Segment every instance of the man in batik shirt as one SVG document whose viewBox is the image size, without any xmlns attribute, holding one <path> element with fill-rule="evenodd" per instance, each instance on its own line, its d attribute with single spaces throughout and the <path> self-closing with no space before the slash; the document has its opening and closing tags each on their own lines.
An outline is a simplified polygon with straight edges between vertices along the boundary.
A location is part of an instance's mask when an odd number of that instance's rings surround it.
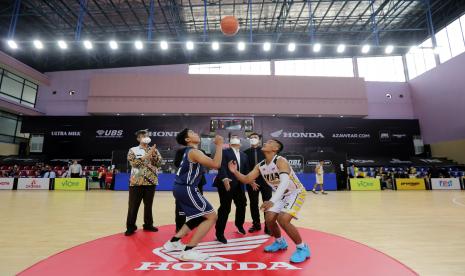
<svg viewBox="0 0 465 276">
<path fill-rule="evenodd" d="M 144 223 L 143 227 L 144 231 L 158 232 L 158 230 L 153 224 L 152 206 L 155 192 L 155 188 L 158 183 L 158 179 L 157 172 L 161 165 L 162 158 L 155 145 L 149 146 L 151 141 L 147 130 L 138 130 L 136 134 L 139 145 L 130 149 L 128 153 L 127 159 L 131 166 L 131 174 L 129 184 L 129 199 L 127 219 L 126 225 L 127 229 L 124 235 L 129 236 L 134 234 L 137 228 L 136 224 L 137 214 L 142 200 L 144 203 Z"/>
</svg>

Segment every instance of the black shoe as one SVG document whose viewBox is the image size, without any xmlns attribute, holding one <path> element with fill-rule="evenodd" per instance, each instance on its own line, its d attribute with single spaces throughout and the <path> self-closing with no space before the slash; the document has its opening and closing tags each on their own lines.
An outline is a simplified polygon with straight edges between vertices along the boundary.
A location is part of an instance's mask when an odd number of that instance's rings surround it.
<svg viewBox="0 0 465 276">
<path fill-rule="evenodd" d="M 225 235 L 216 235 L 217 241 L 218 241 L 224 244 L 227 244 L 227 239 L 223 236 Z"/>
<path fill-rule="evenodd" d="M 246 235 L 246 232 L 244 228 L 242 227 L 244 226 L 237 226 L 237 232 L 243 235 Z"/>
<path fill-rule="evenodd" d="M 261 226 L 259 225 L 254 225 L 248 229 L 249 234 L 250 233 L 253 233 L 261 230 Z"/>
<path fill-rule="evenodd" d="M 127 231 L 123 234 L 126 236 L 130 236 L 134 234 L 135 232 L 135 230 L 125 230 Z"/>
<path fill-rule="evenodd" d="M 266 226 L 264 232 L 266 233 L 264 234 L 271 235 L 271 232 Z"/>
<path fill-rule="evenodd" d="M 328 193 L 324 191 L 322 191 L 323 196 L 324 195 L 327 195 Z"/>
<path fill-rule="evenodd" d="M 158 228 L 153 226 L 149 227 L 143 227 L 144 232 L 145 231 L 154 232 L 158 232 Z"/>
<path fill-rule="evenodd" d="M 317 192 L 312 190 L 312 192 L 315 194 L 319 194 Z"/>
</svg>

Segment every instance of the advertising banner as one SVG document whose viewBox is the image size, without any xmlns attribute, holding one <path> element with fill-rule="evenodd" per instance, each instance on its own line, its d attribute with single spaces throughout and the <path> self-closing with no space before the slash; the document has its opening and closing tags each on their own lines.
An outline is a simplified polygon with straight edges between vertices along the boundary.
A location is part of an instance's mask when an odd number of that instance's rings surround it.
<svg viewBox="0 0 465 276">
<path fill-rule="evenodd" d="M 350 186 L 352 191 L 370 191 L 381 190 L 380 181 L 379 179 L 375 178 L 351 178 L 350 181 Z"/>
<path fill-rule="evenodd" d="M 47 190 L 49 189 L 50 182 L 50 178 L 19 178 L 18 181 L 17 189 L 20 190 Z"/>
<path fill-rule="evenodd" d="M 420 178 L 397 178 L 396 180 L 395 178 L 397 189 L 398 190 L 426 190 L 425 182 L 424 179 Z"/>
<path fill-rule="evenodd" d="M 459 178 L 432 178 L 431 181 L 431 185 L 433 190 L 459 190 L 461 189 L 460 180 Z"/>
<path fill-rule="evenodd" d="M 86 190 L 86 179 L 84 178 L 56 178 L 55 181 L 55 190 L 68 190 L 77 191 L 81 190 L 82 191 Z"/>
<path fill-rule="evenodd" d="M 15 178 L 0 178 L 0 190 L 11 190 L 13 189 L 14 179 Z"/>
</svg>

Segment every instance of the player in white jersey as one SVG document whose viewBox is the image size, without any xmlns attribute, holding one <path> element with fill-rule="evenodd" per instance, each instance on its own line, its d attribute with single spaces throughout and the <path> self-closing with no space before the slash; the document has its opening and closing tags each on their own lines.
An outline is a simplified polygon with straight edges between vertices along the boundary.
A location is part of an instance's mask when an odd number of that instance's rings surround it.
<svg viewBox="0 0 465 276">
<path fill-rule="evenodd" d="M 319 184 L 321 193 L 326 195 L 327 194 L 324 190 L 323 186 L 324 176 L 324 171 L 323 167 L 324 163 L 324 160 L 319 160 L 319 162 L 317 166 L 315 167 L 315 171 L 316 181 L 313 188 L 312 192 L 315 194 L 317 194 L 316 188 Z"/>
<path fill-rule="evenodd" d="M 296 227 L 291 223 L 292 219 L 297 219 L 300 210 L 305 200 L 306 194 L 305 188 L 299 180 L 286 159 L 277 154 L 283 150 L 283 144 L 275 139 L 267 141 L 261 148 L 266 158 L 256 166 L 248 175 L 241 174 L 237 169 L 237 165 L 235 161 L 229 162 L 229 170 L 243 183 L 252 183 L 261 174 L 266 182 L 273 188 L 274 193 L 270 201 L 263 202 L 261 209 L 265 210 L 265 217 L 266 225 L 270 231 L 275 240 L 271 245 L 265 247 L 265 252 L 275 252 L 287 249 L 288 246 L 286 241 L 281 235 L 281 227 L 293 241 L 296 245 L 296 250 L 291 257 L 290 262 L 299 263 L 304 261 L 310 257 L 310 250 L 307 244 L 304 243 Z"/>
</svg>

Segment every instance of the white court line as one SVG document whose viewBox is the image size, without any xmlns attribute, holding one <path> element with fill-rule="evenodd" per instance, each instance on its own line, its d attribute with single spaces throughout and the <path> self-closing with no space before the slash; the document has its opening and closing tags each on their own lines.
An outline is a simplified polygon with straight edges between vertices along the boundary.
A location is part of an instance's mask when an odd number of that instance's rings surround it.
<svg viewBox="0 0 465 276">
<path fill-rule="evenodd" d="M 457 200 L 460 198 L 454 197 L 452 200 L 453 203 L 457 205 L 465 207 L 465 204 Z"/>
</svg>

